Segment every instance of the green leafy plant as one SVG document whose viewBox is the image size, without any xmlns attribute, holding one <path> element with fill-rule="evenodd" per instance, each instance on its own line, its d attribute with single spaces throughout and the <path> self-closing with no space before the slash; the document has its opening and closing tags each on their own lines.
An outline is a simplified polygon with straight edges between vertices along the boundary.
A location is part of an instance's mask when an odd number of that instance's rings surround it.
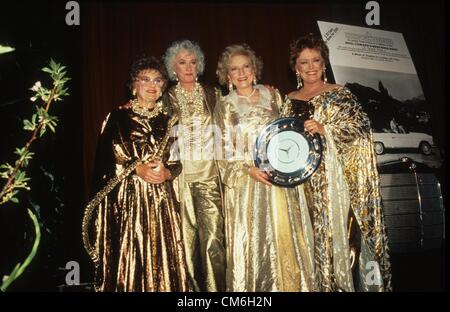
<svg viewBox="0 0 450 312">
<path fill-rule="evenodd" d="M 30 90 L 34 91 L 35 95 L 29 99 L 33 102 L 38 101 L 42 105 L 36 105 L 36 112 L 32 115 L 31 120 L 23 120 L 23 129 L 31 132 L 31 137 L 23 147 L 16 148 L 14 152 L 18 157 L 14 164 L 5 163 L 0 165 L 0 178 L 7 180 L 0 191 L 0 206 L 8 202 L 19 203 L 17 196 L 21 190 L 30 190 L 28 183 L 30 179 L 26 173 L 26 169 L 34 155 L 30 150 L 31 144 L 36 140 L 40 138 L 49 130 L 54 133 L 59 119 L 55 116 L 50 115 L 49 110 L 54 102 L 61 101 L 63 97 L 69 95 L 68 90 L 65 85 L 70 78 L 66 76 L 66 67 L 58 63 L 51 59 L 48 66 L 41 69 L 49 74 L 53 82 L 51 89 L 44 88 L 40 81 L 36 82 Z M 38 249 L 41 235 L 39 223 L 35 214 L 28 208 L 28 215 L 34 225 L 35 233 L 35 240 L 31 251 L 23 263 L 18 263 L 9 276 L 4 276 L 0 288 L 1 291 L 6 291 L 13 281 L 17 279 L 31 262 L 35 255 Z"/>
</svg>

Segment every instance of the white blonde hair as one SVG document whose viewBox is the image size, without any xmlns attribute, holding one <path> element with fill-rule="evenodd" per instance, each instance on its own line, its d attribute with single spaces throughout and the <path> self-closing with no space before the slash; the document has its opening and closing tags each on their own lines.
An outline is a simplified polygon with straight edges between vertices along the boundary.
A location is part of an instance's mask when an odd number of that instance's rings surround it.
<svg viewBox="0 0 450 312">
<path fill-rule="evenodd" d="M 170 79 L 175 81 L 176 75 L 174 72 L 174 64 L 176 55 L 181 51 L 184 50 L 195 54 L 197 63 L 197 71 L 198 75 L 203 74 L 205 66 L 205 59 L 204 54 L 201 49 L 198 43 L 188 40 L 184 40 L 180 41 L 176 41 L 172 43 L 166 51 L 163 57 L 163 60 Z"/>
</svg>

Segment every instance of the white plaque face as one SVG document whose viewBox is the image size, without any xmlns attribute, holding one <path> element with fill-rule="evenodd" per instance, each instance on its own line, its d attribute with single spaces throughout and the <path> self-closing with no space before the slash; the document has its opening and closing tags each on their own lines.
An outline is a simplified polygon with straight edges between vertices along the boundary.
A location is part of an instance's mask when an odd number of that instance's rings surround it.
<svg viewBox="0 0 450 312">
<path fill-rule="evenodd" d="M 267 154 L 268 160 L 274 169 L 284 173 L 291 173 L 303 169 L 306 165 L 309 153 L 309 145 L 306 139 L 300 134 L 294 131 L 284 131 L 272 137 L 267 148 Z"/>
<path fill-rule="evenodd" d="M 255 148 L 255 166 L 266 172 L 271 182 L 277 186 L 288 187 L 293 187 L 307 181 L 319 166 L 321 162 L 322 154 L 322 138 L 317 134 L 313 135 L 304 131 L 304 127 L 303 120 L 295 117 L 283 117 L 269 123 L 261 131 L 256 141 Z"/>
</svg>

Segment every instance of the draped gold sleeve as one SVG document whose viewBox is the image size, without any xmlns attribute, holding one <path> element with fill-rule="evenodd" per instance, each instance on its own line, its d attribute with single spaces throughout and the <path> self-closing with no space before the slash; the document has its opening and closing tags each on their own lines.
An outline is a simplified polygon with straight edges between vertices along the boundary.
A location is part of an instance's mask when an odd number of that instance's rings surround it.
<svg viewBox="0 0 450 312">
<path fill-rule="evenodd" d="M 219 127 L 221 136 L 221 143 L 216 146 L 218 153 L 216 152 L 220 174 L 223 182 L 228 188 L 233 188 L 239 178 L 246 174 L 246 171 L 249 166 L 253 166 L 252 162 L 248 160 L 245 160 L 243 152 L 243 142 L 236 132 L 238 126 L 237 121 L 234 117 L 235 113 L 230 102 L 224 100 L 224 98 L 220 98 L 215 108 L 213 117 L 215 124 Z"/>
<path fill-rule="evenodd" d="M 327 127 L 330 132 L 330 134 L 338 144 L 337 145 L 339 152 L 345 152 L 350 148 L 351 148 L 356 139 L 367 136 L 370 131 L 370 123 L 368 117 L 363 111 L 361 106 L 351 92 L 347 91 L 343 90 L 332 96 L 327 99 L 324 105 L 318 108 L 319 122 L 322 122 Z"/>
<path fill-rule="evenodd" d="M 283 102 L 281 95 L 278 89 L 273 89 L 271 92 L 273 99 L 274 104 L 275 104 L 277 109 L 281 116 L 281 111 L 284 103 Z"/>
<path fill-rule="evenodd" d="M 283 103 L 280 109 L 280 117 L 289 117 L 291 113 L 291 109 L 292 105 L 291 101 L 287 95 L 286 95 Z"/>
<path fill-rule="evenodd" d="M 339 160 L 343 167 L 344 176 L 348 186 L 350 198 L 350 206 L 356 218 L 364 240 L 363 242 L 367 247 L 367 258 L 374 260 L 378 263 L 383 282 L 376 290 L 381 291 L 387 291 L 392 290 L 388 244 L 382 208 L 379 177 L 376 165 L 376 156 L 374 152 L 373 137 L 369 119 L 355 97 L 345 86 L 329 94 L 321 105 L 316 105 L 315 118 L 324 124 L 328 140 L 333 140 Z"/>
</svg>

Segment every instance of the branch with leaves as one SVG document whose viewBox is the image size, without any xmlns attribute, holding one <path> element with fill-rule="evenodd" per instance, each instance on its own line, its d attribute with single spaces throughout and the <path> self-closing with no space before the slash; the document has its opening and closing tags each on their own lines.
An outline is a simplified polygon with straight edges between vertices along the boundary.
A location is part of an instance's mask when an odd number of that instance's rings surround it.
<svg viewBox="0 0 450 312">
<path fill-rule="evenodd" d="M 52 80 L 53 84 L 51 89 L 44 88 L 40 81 L 36 82 L 30 90 L 34 91 L 35 95 L 29 99 L 33 102 L 40 100 L 42 106 L 36 105 L 36 112 L 32 115 L 31 120 L 23 120 L 23 129 L 31 132 L 31 136 L 24 146 L 16 149 L 14 153 L 18 155 L 18 158 L 13 165 L 7 163 L 0 165 L 0 177 L 6 180 L 0 193 L 0 206 L 10 201 L 14 203 L 19 203 L 17 196 L 20 190 L 31 190 L 27 183 L 30 179 L 26 174 L 26 169 L 34 155 L 30 150 L 32 143 L 36 140 L 44 135 L 48 129 L 54 133 L 58 121 L 58 117 L 48 114 L 52 104 L 58 101 L 61 101 L 63 97 L 69 95 L 65 86 L 66 82 L 71 79 L 66 76 L 66 72 L 65 67 L 51 59 L 48 67 L 42 68 L 42 71 L 49 73 Z M 36 235 L 32 250 L 23 264 L 18 263 L 13 271 L 9 276 L 5 276 L 0 287 L 0 291 L 5 291 L 10 284 L 21 275 L 23 271 L 29 264 L 36 254 L 40 239 L 40 231 L 39 224 L 35 215 L 28 208 L 28 214 L 34 225 Z"/>
<path fill-rule="evenodd" d="M 32 135 L 23 148 L 16 148 L 15 152 L 19 157 L 13 166 L 8 163 L 0 165 L 0 177 L 7 180 L 0 193 L 0 205 L 10 200 L 18 204 L 18 200 L 15 196 L 21 188 L 29 190 L 27 183 L 29 179 L 23 169 L 27 167 L 29 162 L 35 153 L 30 152 L 30 146 L 38 137 L 42 137 L 46 132 L 48 127 L 53 133 L 57 124 L 58 118 L 49 114 L 49 110 L 53 102 L 61 101 L 63 96 L 69 95 L 64 85 L 70 78 L 66 77 L 65 67 L 51 60 L 49 66 L 51 67 L 45 67 L 41 70 L 49 73 L 53 81 L 53 89 L 48 89 L 44 88 L 39 81 L 30 89 L 36 93 L 30 100 L 33 102 L 40 98 L 45 104 L 41 107 L 36 104 L 36 113 L 32 116 L 31 120 L 23 120 L 24 130 L 32 131 Z"/>
</svg>

